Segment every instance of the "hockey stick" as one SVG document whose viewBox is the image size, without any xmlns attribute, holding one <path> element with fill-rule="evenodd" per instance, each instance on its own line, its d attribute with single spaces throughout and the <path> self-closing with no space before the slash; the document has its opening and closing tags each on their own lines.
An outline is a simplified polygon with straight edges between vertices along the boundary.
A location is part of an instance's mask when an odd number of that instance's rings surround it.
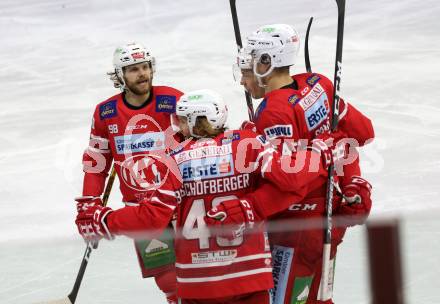
<svg viewBox="0 0 440 304">
<path fill-rule="evenodd" d="M 230 6 L 233 24 L 236 43 L 237 47 L 237 51 L 239 51 L 242 47 L 242 43 L 237 14 L 236 5 L 236 1 L 234 0 L 230 0 Z M 245 95 L 248 111 L 249 118 L 252 122 L 254 119 L 254 110 L 251 96 L 250 95 L 247 91 L 245 91 Z"/>
<path fill-rule="evenodd" d="M 311 17 L 309 21 L 306 33 L 305 44 L 305 63 L 307 72 L 310 73 L 312 72 L 311 67 L 309 55 L 309 44 L 308 46 L 309 38 L 309 34 L 311 26 L 313 21 L 313 17 Z"/>
<path fill-rule="evenodd" d="M 74 285 L 71 291 L 67 297 L 62 299 L 51 301 L 37 303 L 40 304 L 74 304 L 76 300 L 82 280 L 86 270 L 88 263 L 89 258 L 93 249 L 97 249 L 98 245 L 98 241 L 94 242 L 88 242 L 87 245 Z M 108 201 L 109 196 L 113 185 L 116 174 L 115 168 L 113 165 L 110 176 L 108 181 L 104 192 L 102 201 L 104 206 L 106 206 Z"/>
<path fill-rule="evenodd" d="M 332 208 L 334 176 L 334 166 L 333 164 L 328 167 L 328 175 L 326 199 L 326 214 L 324 232 L 324 238 L 322 268 L 320 291 L 318 297 L 318 299 L 323 301 L 328 299 L 328 286 L 329 280 L 330 258 L 332 231 Z M 342 73 L 342 62 L 343 40 L 344 29 L 345 7 L 345 0 L 336 0 L 338 11 L 337 41 L 336 50 L 334 81 L 333 101 L 331 123 L 331 130 L 332 132 L 337 128 L 339 117 L 340 85 Z"/>
</svg>

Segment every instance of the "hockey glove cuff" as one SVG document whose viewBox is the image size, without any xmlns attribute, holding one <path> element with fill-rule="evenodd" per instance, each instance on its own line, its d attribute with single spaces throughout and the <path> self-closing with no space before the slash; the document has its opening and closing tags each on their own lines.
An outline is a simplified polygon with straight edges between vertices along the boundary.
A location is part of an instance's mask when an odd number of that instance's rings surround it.
<svg viewBox="0 0 440 304">
<path fill-rule="evenodd" d="M 370 212 L 372 206 L 371 195 L 372 187 L 370 183 L 363 178 L 358 176 L 354 176 L 351 178 L 351 182 L 344 186 L 342 190 L 343 194 L 343 200 L 337 210 L 337 213 L 340 217 L 340 223 L 347 226 L 361 225 L 364 224 Z"/>
<path fill-rule="evenodd" d="M 89 241 L 95 241 L 100 239 L 105 238 L 110 240 L 114 238 L 110 232 L 107 226 L 106 222 L 106 218 L 112 211 L 112 209 L 108 207 L 104 207 L 99 203 L 100 199 L 95 201 L 95 203 L 89 201 L 88 203 L 82 202 L 77 200 L 78 202 L 77 206 L 78 212 L 75 222 L 77 226 L 79 232 L 86 242 Z"/>
<path fill-rule="evenodd" d="M 102 201 L 100 197 L 88 196 L 84 196 L 80 197 L 74 198 L 77 203 L 77 212 L 86 211 L 88 208 L 93 207 L 97 205 L 103 205 Z"/>
</svg>

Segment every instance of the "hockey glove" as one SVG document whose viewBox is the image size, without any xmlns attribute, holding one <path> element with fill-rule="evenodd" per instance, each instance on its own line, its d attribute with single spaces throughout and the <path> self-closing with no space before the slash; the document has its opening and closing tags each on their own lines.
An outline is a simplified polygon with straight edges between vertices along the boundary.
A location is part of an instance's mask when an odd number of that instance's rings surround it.
<svg viewBox="0 0 440 304">
<path fill-rule="evenodd" d="M 357 176 L 353 176 L 350 183 L 344 186 L 342 190 L 343 194 L 343 199 L 337 211 L 340 224 L 347 226 L 361 225 L 364 224 L 370 212 L 372 206 L 371 195 L 372 187 L 370 183 L 361 177 Z"/>
<path fill-rule="evenodd" d="M 240 129 L 241 130 L 247 130 L 251 131 L 255 133 L 257 133 L 257 129 L 255 123 L 254 123 L 251 121 L 244 121 L 241 126 Z"/>
<path fill-rule="evenodd" d="M 89 208 L 98 205 L 103 205 L 102 201 L 100 197 L 88 196 L 84 196 L 80 197 L 74 198 L 77 203 L 77 212 L 85 211 Z"/>
<path fill-rule="evenodd" d="M 100 198 L 92 197 L 82 197 L 76 199 L 77 203 L 77 209 L 78 213 L 75 222 L 77 226 L 79 232 L 86 242 L 89 241 L 94 241 L 98 240 L 102 238 L 111 239 L 115 238 L 111 234 L 106 224 L 105 219 L 108 214 L 112 212 L 112 209 L 108 207 L 103 207 L 102 203 Z"/>
<path fill-rule="evenodd" d="M 246 228 L 252 228 L 255 222 L 260 220 L 260 218 L 255 211 L 250 200 L 246 199 L 235 199 L 231 200 L 225 201 L 208 211 L 205 217 L 205 221 L 207 225 L 215 230 L 215 234 L 230 240 L 242 236 L 243 232 Z"/>
</svg>

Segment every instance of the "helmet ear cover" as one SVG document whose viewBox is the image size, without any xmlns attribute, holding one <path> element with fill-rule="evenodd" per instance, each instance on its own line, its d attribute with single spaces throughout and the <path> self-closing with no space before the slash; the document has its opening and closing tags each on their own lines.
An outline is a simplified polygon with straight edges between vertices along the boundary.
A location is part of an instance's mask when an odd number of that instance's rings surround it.
<svg viewBox="0 0 440 304">
<path fill-rule="evenodd" d="M 266 53 L 267 54 L 262 54 L 260 58 L 260 63 L 263 64 L 269 64 L 271 63 L 271 59 L 270 55 Z"/>
</svg>

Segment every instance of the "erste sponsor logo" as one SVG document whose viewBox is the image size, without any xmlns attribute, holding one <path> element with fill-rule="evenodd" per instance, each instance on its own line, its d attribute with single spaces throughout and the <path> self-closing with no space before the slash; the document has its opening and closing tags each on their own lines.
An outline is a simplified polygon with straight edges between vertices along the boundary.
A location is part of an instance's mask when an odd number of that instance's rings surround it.
<svg viewBox="0 0 440 304">
<path fill-rule="evenodd" d="M 232 175 L 234 172 L 233 167 L 234 169 L 232 154 L 231 154 L 220 157 L 209 157 L 201 159 L 194 159 L 180 164 L 179 167 L 183 181 L 202 180 L 204 179 L 219 178 Z"/>
<path fill-rule="evenodd" d="M 314 102 L 305 112 L 305 117 L 308 130 L 312 130 L 316 128 L 323 122 L 328 118 L 329 112 L 329 106 L 328 101 L 327 94 L 323 93 L 325 94 L 320 95 L 319 99 Z"/>
</svg>

